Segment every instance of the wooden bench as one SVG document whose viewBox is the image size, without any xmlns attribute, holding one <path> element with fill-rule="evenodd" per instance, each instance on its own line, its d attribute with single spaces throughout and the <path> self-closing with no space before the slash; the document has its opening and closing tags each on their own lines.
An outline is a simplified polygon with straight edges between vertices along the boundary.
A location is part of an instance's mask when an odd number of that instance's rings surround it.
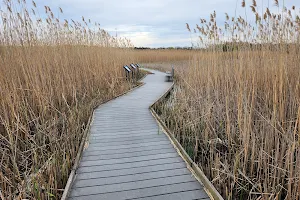
<svg viewBox="0 0 300 200">
<path fill-rule="evenodd" d="M 172 71 L 170 72 L 166 72 L 166 74 L 165 81 L 168 82 L 173 82 L 174 80 L 174 69 L 172 66 Z"/>
</svg>

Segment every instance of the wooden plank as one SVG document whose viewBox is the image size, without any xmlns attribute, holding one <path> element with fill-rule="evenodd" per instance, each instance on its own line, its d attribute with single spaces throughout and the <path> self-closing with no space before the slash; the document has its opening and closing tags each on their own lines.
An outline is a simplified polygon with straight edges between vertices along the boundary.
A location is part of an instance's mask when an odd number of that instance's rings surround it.
<svg viewBox="0 0 300 200">
<path fill-rule="evenodd" d="M 166 153 L 154 155 L 143 156 L 126 158 L 118 159 L 103 160 L 99 160 L 85 161 L 80 163 L 80 166 L 93 166 L 110 165 L 119 164 L 124 163 L 122 164 L 128 163 L 139 162 L 143 161 L 147 161 L 161 159 L 174 158 L 178 157 L 178 154 L 173 152 L 174 153 Z"/>
<path fill-rule="evenodd" d="M 157 124 L 157 122 L 151 117 L 143 118 L 145 117 L 142 117 L 134 119 L 134 123 L 139 124 L 149 123 L 154 124 L 152 123 Z M 109 126 L 113 123 L 115 123 L 116 120 L 115 120 L 112 122 L 105 118 L 106 119 L 102 118 L 104 119 L 97 119 L 97 123 L 101 123 L 104 126 Z M 133 121 L 133 119 L 122 119 L 122 122 L 127 123 L 132 123 Z M 117 126 L 118 124 L 113 124 Z"/>
<path fill-rule="evenodd" d="M 96 151 L 84 151 L 82 155 L 83 155 L 83 157 L 87 156 L 102 155 L 113 155 L 118 154 L 116 155 L 130 153 L 149 151 L 160 150 L 167 149 L 171 149 L 171 147 L 174 149 L 171 144 L 167 145 L 163 144 L 164 145 L 159 144 L 157 145 L 148 146 L 144 147 L 140 147 L 125 149 L 117 149 L 102 151 L 104 150 Z"/>
<path fill-rule="evenodd" d="M 203 189 L 202 190 L 198 189 L 199 190 L 194 190 L 181 192 L 166 194 L 154 196 L 149 197 L 139 198 L 141 200 L 184 200 L 188 199 L 193 200 L 209 200 L 210 198 L 208 197 Z"/>
<path fill-rule="evenodd" d="M 99 155 L 94 155 L 86 156 L 82 157 L 81 161 L 98 160 L 103 160 L 116 159 L 129 158 L 143 156 L 154 155 L 168 153 L 176 153 L 176 150 L 173 148 L 167 148 L 165 149 L 157 149 L 150 151 L 141 151 L 133 152 L 118 154 Z"/>
<path fill-rule="evenodd" d="M 94 135 L 89 137 L 91 141 L 92 140 L 98 140 L 115 139 L 119 139 L 121 140 L 125 138 L 130 139 L 130 138 L 141 137 L 145 137 L 150 136 L 152 137 L 156 135 L 163 135 L 161 131 L 155 130 L 155 132 L 151 131 L 142 131 L 132 132 L 130 135 L 130 137 L 128 137 L 128 134 L 111 134 L 111 133 L 103 135 L 99 134 L 94 134 Z M 160 134 L 159 133 L 160 131 Z"/>
<path fill-rule="evenodd" d="M 112 117 L 112 118 L 121 120 L 125 118 L 128 119 L 134 119 L 139 118 L 139 116 L 144 118 L 145 116 L 145 118 L 149 117 L 150 119 L 150 116 L 148 112 L 147 111 L 143 112 L 135 113 L 137 112 L 132 111 L 132 113 L 127 113 L 129 112 L 124 113 L 120 112 L 113 112 L 108 114 L 102 115 L 100 116 L 103 118 L 108 118 Z"/>
<path fill-rule="evenodd" d="M 104 178 L 118 176 L 134 175 L 135 174 L 139 175 L 140 174 L 154 172 L 178 169 L 186 168 L 186 164 L 183 162 L 179 162 L 177 163 L 171 163 L 159 165 L 150 166 L 146 166 L 135 168 L 120 169 L 103 171 L 97 172 L 93 172 L 81 173 L 77 175 L 76 179 L 79 180 L 86 180 L 96 178 Z"/>
<path fill-rule="evenodd" d="M 106 171 L 120 169 L 124 169 L 137 168 L 147 166 L 153 166 L 165 164 L 170 163 L 181 163 L 183 162 L 182 158 L 178 157 L 174 157 L 176 158 L 166 158 L 154 160 L 143 161 L 139 162 L 115 164 L 113 165 L 94 166 L 79 167 L 77 171 L 78 174 L 86 172 Z"/>
<path fill-rule="evenodd" d="M 73 200 L 81 200 L 85 199 L 94 200 L 121 200 L 136 199 L 141 198 L 152 197 L 160 195 L 176 193 L 188 191 L 195 190 L 199 189 L 199 182 L 195 181 L 194 182 L 190 182 L 182 183 L 167 185 L 153 187 L 145 188 L 137 190 L 132 190 L 124 191 L 109 193 L 91 195 L 74 197 L 70 198 Z M 199 196 L 199 199 L 200 198 L 204 197 L 204 193 L 203 196 Z M 188 200 L 190 199 L 185 199 Z"/>
<path fill-rule="evenodd" d="M 104 143 L 100 141 L 92 141 L 91 140 L 90 145 L 94 147 L 100 146 L 102 147 L 111 146 L 120 146 L 127 145 L 140 144 L 144 143 L 155 142 L 168 141 L 167 138 L 159 137 L 155 137 L 155 136 L 155 134 L 153 134 L 154 137 L 150 138 L 143 139 L 137 140 L 126 140 L 122 141 L 110 142 Z M 130 137 L 130 134 L 127 136 Z"/>
<path fill-rule="evenodd" d="M 117 124 L 123 124 L 123 127 L 110 127 L 103 127 L 99 126 L 92 129 L 91 132 L 95 131 L 99 132 L 98 131 L 102 133 L 103 132 L 111 132 L 109 133 L 118 132 L 128 132 L 128 134 L 132 131 L 141 130 L 145 130 L 150 129 L 148 130 L 158 129 L 158 125 L 147 125 L 147 124 L 143 126 L 137 126 L 133 125 L 133 121 L 132 123 L 124 123 L 120 122 Z M 111 125 L 113 126 L 114 124 L 112 123 Z"/>
<path fill-rule="evenodd" d="M 163 134 L 161 134 L 159 135 L 152 132 L 151 133 L 147 135 L 135 134 L 137 135 L 130 134 L 130 137 L 127 136 L 129 135 L 122 136 L 118 136 L 110 138 L 104 138 L 99 137 L 97 138 L 95 137 L 91 138 L 90 136 L 90 143 L 95 142 L 102 143 L 106 143 L 122 141 L 136 141 L 140 140 L 151 139 L 155 137 L 156 138 L 165 138 L 167 137 Z"/>
<path fill-rule="evenodd" d="M 98 134 L 94 134 L 90 137 L 93 138 L 99 138 L 103 137 L 103 139 L 107 138 L 116 137 L 129 137 L 128 132 L 105 132 L 107 133 L 102 132 Z M 159 134 L 163 135 L 163 132 L 159 129 L 154 129 L 150 130 L 134 131 L 132 131 L 130 132 L 130 136 L 139 136 L 148 135 L 150 134 L 154 136 L 155 135 L 159 135 Z"/>
<path fill-rule="evenodd" d="M 127 136 L 129 135 L 128 130 L 122 129 L 123 130 L 115 131 L 108 131 L 110 130 L 104 131 L 105 130 L 98 131 L 94 131 L 96 130 L 91 131 L 92 136 L 99 136 L 97 137 L 105 136 L 122 135 L 127 135 Z M 158 127 L 153 127 L 153 128 L 145 130 L 146 129 L 136 130 L 132 130 L 131 129 L 130 134 L 135 134 L 137 133 L 142 135 L 144 133 L 148 133 L 150 132 L 154 134 L 159 130 Z M 97 133 L 94 133 L 95 132 Z"/>
<path fill-rule="evenodd" d="M 89 149 L 88 147 L 87 151 L 101 150 L 105 150 L 120 149 L 126 149 L 140 147 L 145 147 L 154 145 L 163 144 L 165 145 L 170 144 L 170 141 L 166 141 L 168 140 L 164 141 L 154 142 L 143 143 L 127 145 L 113 146 L 105 147 L 89 145 Z"/>
<path fill-rule="evenodd" d="M 95 177 L 90 177 L 87 179 L 78 179 L 78 177 L 73 185 L 73 188 L 87 187 L 96 186 L 103 186 L 113 184 L 123 183 L 127 183 L 145 180 L 149 180 L 154 179 L 171 177 L 175 176 L 186 175 L 190 174 L 190 172 L 185 166 L 178 169 L 175 168 L 167 170 L 161 170 L 152 172 L 142 173 L 135 173 L 127 175 L 110 176 L 104 178 L 104 177 L 97 178 L 94 176 Z M 112 173 L 107 172 L 110 174 Z"/>
<path fill-rule="evenodd" d="M 79 188 L 73 188 L 70 197 L 83 196 L 95 194 L 102 194 L 116 192 L 120 192 L 128 190 L 134 190 L 153 187 L 171 185 L 180 183 L 184 183 L 196 181 L 195 178 L 191 177 L 191 175 L 183 175 L 179 176 L 175 176 L 171 177 L 146 180 L 139 181 L 126 183 L 121 183 L 108 185 Z"/>
<path fill-rule="evenodd" d="M 133 130 L 143 130 L 141 129 L 148 126 L 151 127 L 157 127 L 157 124 L 155 120 L 151 121 L 149 120 L 139 121 L 131 119 L 130 119 L 127 121 L 122 120 L 122 122 L 118 122 L 116 125 L 116 121 L 108 121 L 110 120 L 104 121 L 106 120 L 101 121 L 97 121 L 97 124 L 94 125 L 93 130 L 101 130 L 105 128 L 111 128 L 113 125 L 114 127 L 115 128 L 124 128 L 124 124 L 126 126 L 134 126 L 136 129 Z"/>
</svg>

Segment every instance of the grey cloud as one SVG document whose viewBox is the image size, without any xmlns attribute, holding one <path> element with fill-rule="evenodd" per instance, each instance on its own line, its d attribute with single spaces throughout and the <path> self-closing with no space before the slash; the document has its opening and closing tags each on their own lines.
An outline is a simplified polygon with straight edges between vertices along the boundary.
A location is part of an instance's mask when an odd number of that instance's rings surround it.
<svg viewBox="0 0 300 200">
<path fill-rule="evenodd" d="M 190 36 L 185 27 L 187 21 L 192 27 L 200 23 L 200 18 L 209 18 L 209 14 L 215 10 L 217 13 L 217 20 L 221 25 L 225 20 L 225 12 L 232 16 L 235 14 L 244 16 L 245 10 L 240 8 L 241 3 L 234 0 L 146 0 L 126 0 L 122 1 L 118 0 L 83 0 L 53 0 L 47 3 L 54 7 L 62 7 L 65 12 L 65 17 L 80 20 L 82 15 L 100 23 L 102 27 L 108 29 L 113 35 L 118 29 L 118 34 L 129 37 L 136 45 L 155 46 L 174 46 L 181 45 L 185 46 L 190 45 L 189 40 Z M 249 5 L 252 1 L 246 0 L 248 13 L 251 17 Z M 292 6 L 292 2 L 286 2 L 288 7 Z M 42 0 L 38 0 L 38 4 L 45 4 Z M 295 3 L 296 5 L 300 6 L 300 3 Z M 261 1 L 258 0 L 259 7 Z M 178 37 L 178 42 L 175 41 Z"/>
</svg>

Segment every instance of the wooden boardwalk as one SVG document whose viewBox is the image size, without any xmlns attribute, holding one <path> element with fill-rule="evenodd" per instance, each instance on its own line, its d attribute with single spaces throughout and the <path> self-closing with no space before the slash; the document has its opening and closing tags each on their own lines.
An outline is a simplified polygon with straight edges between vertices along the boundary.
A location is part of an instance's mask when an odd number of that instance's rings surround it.
<svg viewBox="0 0 300 200">
<path fill-rule="evenodd" d="M 159 130 L 159 126 L 149 111 L 149 106 L 157 100 L 166 90 L 170 88 L 171 83 L 164 82 L 165 74 L 157 71 L 152 71 L 156 74 L 149 75 L 144 79 L 145 85 L 123 96 L 109 102 L 99 107 L 94 114 L 94 118 L 91 127 L 90 143 L 88 147 L 83 153 L 69 197 L 69 199 L 76 200 L 82 199 L 93 200 L 123 200 L 128 199 L 161 200 L 175 200 L 209 199 L 202 185 L 196 180 L 188 169 L 186 164 L 174 148 L 167 136 Z"/>
</svg>

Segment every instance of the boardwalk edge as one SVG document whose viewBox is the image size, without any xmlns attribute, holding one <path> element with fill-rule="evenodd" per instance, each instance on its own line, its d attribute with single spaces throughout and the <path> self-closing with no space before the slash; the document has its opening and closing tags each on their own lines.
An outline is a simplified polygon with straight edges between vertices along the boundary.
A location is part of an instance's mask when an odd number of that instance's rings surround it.
<svg viewBox="0 0 300 200">
<path fill-rule="evenodd" d="M 151 113 L 163 130 L 163 131 L 168 137 L 179 152 L 180 155 L 188 165 L 188 166 L 198 181 L 202 183 L 212 199 L 217 200 L 224 200 L 223 198 L 209 180 L 204 173 L 198 166 L 190 157 L 185 150 L 177 140 L 174 135 L 168 128 L 162 120 L 155 111 L 153 107 L 154 107 L 154 105 L 163 100 L 169 95 L 174 88 L 174 82 L 171 87 L 160 97 L 149 107 Z"/>
<path fill-rule="evenodd" d="M 110 101 L 118 98 L 139 88 L 143 86 L 146 83 L 140 82 L 139 81 L 140 84 L 127 91 L 124 92 L 111 99 L 105 101 L 98 105 L 94 107 L 93 112 L 88 121 L 87 127 L 88 127 L 85 131 L 82 137 L 80 145 L 74 164 L 70 173 L 69 176 L 68 180 L 63 193 L 61 200 L 67 200 L 69 194 L 74 180 L 76 175 L 76 171 L 78 167 L 86 141 L 88 140 L 90 130 L 90 126 L 92 122 L 94 117 L 94 113 L 95 109 L 96 109 L 102 105 Z M 140 79 L 141 82 L 147 75 L 148 74 L 146 74 L 145 76 Z"/>
</svg>

